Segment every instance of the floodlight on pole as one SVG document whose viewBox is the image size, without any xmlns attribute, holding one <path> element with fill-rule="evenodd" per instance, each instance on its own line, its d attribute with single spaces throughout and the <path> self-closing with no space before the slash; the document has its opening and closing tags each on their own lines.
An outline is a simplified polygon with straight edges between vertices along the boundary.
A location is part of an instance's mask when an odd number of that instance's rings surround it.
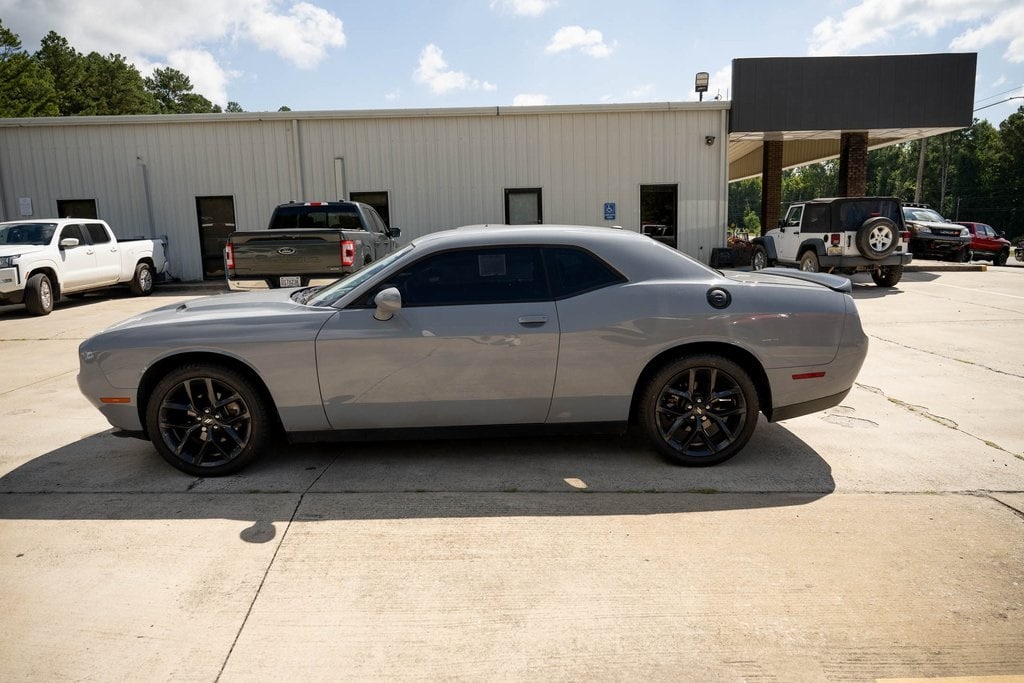
<svg viewBox="0 0 1024 683">
<path fill-rule="evenodd" d="M 703 94 L 708 91 L 709 81 L 709 72 L 697 72 L 695 78 L 695 90 L 699 95 L 699 101 L 703 102 Z"/>
</svg>

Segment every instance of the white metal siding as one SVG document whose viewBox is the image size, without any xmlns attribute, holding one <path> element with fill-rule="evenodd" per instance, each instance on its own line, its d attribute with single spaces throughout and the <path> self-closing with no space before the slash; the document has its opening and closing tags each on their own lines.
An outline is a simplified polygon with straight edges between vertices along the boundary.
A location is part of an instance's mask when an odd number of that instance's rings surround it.
<svg viewBox="0 0 1024 683">
<path fill-rule="evenodd" d="M 503 223 L 505 188 L 541 187 L 543 222 L 639 227 L 639 187 L 646 184 L 678 184 L 679 249 L 705 261 L 724 240 L 726 123 L 723 106 L 661 105 L 566 107 L 399 112 L 172 117 L 107 117 L 83 123 L 81 119 L 16 120 L 20 125 L 0 125 L 0 180 L 5 220 L 18 219 L 18 198 L 31 197 L 36 217 L 53 216 L 57 199 L 96 199 L 99 213 L 122 237 L 149 232 L 142 164 L 147 165 L 156 235 L 168 234 L 174 275 L 184 280 L 202 279 L 196 196 L 233 196 L 238 229 L 264 229 L 274 205 L 290 200 L 336 200 L 335 159 L 343 158 L 346 191 L 388 191 L 392 224 L 403 229 L 402 242 L 436 230 L 473 223 Z M 604 202 L 616 202 L 616 220 L 604 221 Z M 715 145 L 705 145 L 705 135 L 716 135 Z"/>
</svg>

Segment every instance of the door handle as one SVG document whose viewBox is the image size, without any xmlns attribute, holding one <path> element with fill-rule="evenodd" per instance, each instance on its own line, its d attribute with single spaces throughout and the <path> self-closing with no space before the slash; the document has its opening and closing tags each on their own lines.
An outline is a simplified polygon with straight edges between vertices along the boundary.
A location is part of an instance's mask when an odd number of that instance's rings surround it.
<svg viewBox="0 0 1024 683">
<path fill-rule="evenodd" d="M 518 317 L 519 324 L 526 326 L 538 326 L 547 323 L 548 317 L 544 315 L 526 315 Z"/>
</svg>

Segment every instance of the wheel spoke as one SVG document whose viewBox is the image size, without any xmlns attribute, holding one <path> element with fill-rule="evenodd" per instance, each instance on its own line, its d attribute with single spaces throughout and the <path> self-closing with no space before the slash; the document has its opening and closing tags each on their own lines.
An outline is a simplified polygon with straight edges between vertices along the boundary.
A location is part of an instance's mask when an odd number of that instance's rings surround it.
<svg viewBox="0 0 1024 683">
<path fill-rule="evenodd" d="M 669 429 L 665 431 L 663 435 L 666 441 L 671 441 L 673 438 L 676 432 L 685 422 L 685 416 L 681 416 L 675 420 Z"/>
<path fill-rule="evenodd" d="M 180 441 L 175 449 L 175 454 L 181 456 L 186 445 L 193 434 L 199 429 L 199 425 L 194 425 L 187 429 L 184 434 L 180 436 Z"/>
<path fill-rule="evenodd" d="M 735 438 L 734 432 L 730 430 L 727 424 L 720 416 L 709 413 L 707 416 L 709 420 L 713 421 L 726 436 L 728 438 L 728 442 L 731 443 Z"/>
</svg>

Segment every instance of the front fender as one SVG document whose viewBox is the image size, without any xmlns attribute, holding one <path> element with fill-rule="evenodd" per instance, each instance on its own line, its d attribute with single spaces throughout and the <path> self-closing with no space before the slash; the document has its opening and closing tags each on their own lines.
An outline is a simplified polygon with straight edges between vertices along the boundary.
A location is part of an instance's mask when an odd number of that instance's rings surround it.
<svg viewBox="0 0 1024 683">
<path fill-rule="evenodd" d="M 777 251 L 774 240 L 771 236 L 760 236 L 751 240 L 752 244 L 762 246 L 765 250 L 769 260 L 774 261 L 778 259 Z"/>
</svg>

